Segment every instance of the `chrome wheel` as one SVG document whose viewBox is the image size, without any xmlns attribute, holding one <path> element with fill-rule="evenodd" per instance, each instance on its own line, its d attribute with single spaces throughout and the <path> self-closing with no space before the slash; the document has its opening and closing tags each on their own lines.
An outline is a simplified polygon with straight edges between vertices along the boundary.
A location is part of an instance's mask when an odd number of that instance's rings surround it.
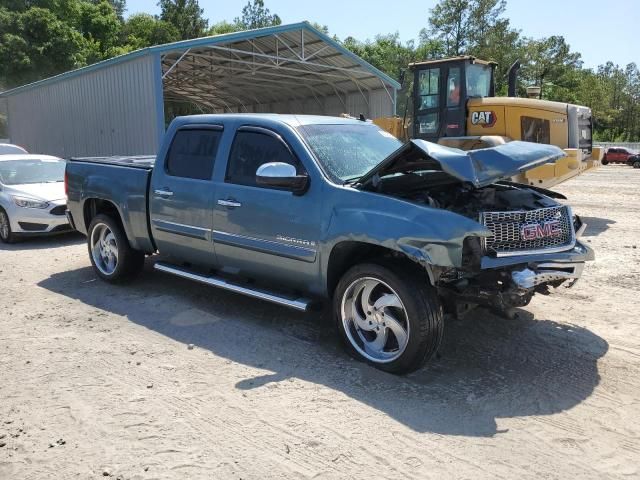
<svg viewBox="0 0 640 480">
<path fill-rule="evenodd" d="M 9 238 L 10 232 L 10 228 L 9 219 L 7 215 L 4 211 L 0 211 L 0 236 L 3 240 L 7 240 Z"/>
<path fill-rule="evenodd" d="M 95 265 L 102 274 L 107 275 L 112 275 L 116 270 L 118 263 L 118 247 L 115 236 L 109 227 L 103 223 L 96 224 L 91 233 L 91 237 L 90 241 L 92 257 Z"/>
<path fill-rule="evenodd" d="M 386 363 L 391 362 L 402 355 L 407 346 L 409 337 L 409 324 L 406 310 L 399 296 L 389 285 L 378 279 L 370 277 L 363 277 L 351 283 L 345 291 L 341 301 L 341 318 L 345 332 L 352 346 L 363 356 L 373 362 L 380 363 Z"/>
</svg>

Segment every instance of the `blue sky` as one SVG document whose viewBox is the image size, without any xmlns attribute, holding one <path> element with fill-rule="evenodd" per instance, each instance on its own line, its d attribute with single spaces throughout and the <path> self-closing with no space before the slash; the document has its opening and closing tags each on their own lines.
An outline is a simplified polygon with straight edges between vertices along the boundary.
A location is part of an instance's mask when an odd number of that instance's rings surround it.
<svg viewBox="0 0 640 480">
<path fill-rule="evenodd" d="M 594 67 L 609 60 L 622 65 L 632 62 L 640 63 L 640 0 L 507 0 L 507 15 L 514 27 L 520 29 L 525 36 L 535 37 L 563 35 L 572 48 L 582 53 L 585 66 Z M 316 2 L 297 0 L 265 0 L 265 4 L 271 11 L 279 14 L 285 24 L 305 20 L 314 21 L 328 26 L 331 34 L 344 38 L 350 35 L 362 40 L 373 37 L 377 34 L 398 32 L 403 40 L 417 39 L 419 30 L 426 26 L 429 9 L 436 4 L 435 0 L 344 0 L 323 0 Z M 211 24 L 223 20 L 231 21 L 239 15 L 247 0 L 199 0 Z M 128 9 L 127 14 L 138 12 L 159 13 L 156 0 L 127 0 Z"/>
</svg>

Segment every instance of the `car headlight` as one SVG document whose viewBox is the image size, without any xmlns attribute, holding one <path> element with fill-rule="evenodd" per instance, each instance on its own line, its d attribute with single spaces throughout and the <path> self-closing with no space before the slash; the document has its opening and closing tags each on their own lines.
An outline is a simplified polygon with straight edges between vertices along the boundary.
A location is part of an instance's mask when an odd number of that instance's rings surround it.
<svg viewBox="0 0 640 480">
<path fill-rule="evenodd" d="M 17 196 L 13 196 L 14 203 L 19 207 L 28 208 L 44 209 L 48 207 L 49 203 L 45 201 L 39 200 L 33 198 Z"/>
</svg>

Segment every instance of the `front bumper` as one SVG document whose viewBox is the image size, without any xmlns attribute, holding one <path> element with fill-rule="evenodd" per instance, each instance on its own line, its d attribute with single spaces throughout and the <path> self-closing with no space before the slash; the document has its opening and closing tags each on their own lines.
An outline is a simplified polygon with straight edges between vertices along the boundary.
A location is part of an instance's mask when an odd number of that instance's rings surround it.
<svg viewBox="0 0 640 480">
<path fill-rule="evenodd" d="M 533 254 L 504 257 L 492 257 L 486 256 L 481 259 L 481 270 L 492 269 L 497 269 L 516 265 L 533 266 L 550 263 L 559 264 L 572 264 L 583 263 L 595 260 L 595 254 L 591 248 L 577 240 L 573 248 L 562 252 Z"/>
<path fill-rule="evenodd" d="M 585 263 L 595 259 L 594 250 L 576 240 L 575 246 L 567 251 L 553 253 L 533 254 L 505 257 L 482 257 L 480 270 L 444 284 L 439 285 L 439 292 L 445 300 L 445 305 L 452 314 L 460 316 L 460 306 L 482 305 L 503 311 L 527 305 L 535 293 L 548 293 L 548 286 L 557 287 L 561 284 L 571 287 L 581 277 Z"/>
<path fill-rule="evenodd" d="M 577 241 L 572 249 L 562 252 L 551 253 L 536 255 L 526 255 L 498 258 L 484 257 L 481 264 L 482 269 L 490 269 L 514 267 L 511 273 L 511 279 L 516 287 L 523 289 L 532 289 L 540 285 L 547 284 L 560 283 L 566 280 L 571 281 L 566 286 L 573 286 L 581 276 L 585 262 L 595 260 L 593 249 Z"/>
<path fill-rule="evenodd" d="M 569 287 L 573 286 L 581 276 L 584 267 L 584 263 L 540 263 L 532 268 L 527 267 L 519 271 L 512 271 L 511 276 L 512 280 L 517 287 L 524 289 L 531 289 L 546 283 L 563 282 L 570 279 Z"/>
<path fill-rule="evenodd" d="M 65 214 L 65 202 L 50 202 L 50 205 L 45 209 L 28 208 L 20 207 L 14 204 L 7 211 L 9 218 L 12 232 L 20 236 L 50 234 L 63 232 L 72 230 Z"/>
</svg>

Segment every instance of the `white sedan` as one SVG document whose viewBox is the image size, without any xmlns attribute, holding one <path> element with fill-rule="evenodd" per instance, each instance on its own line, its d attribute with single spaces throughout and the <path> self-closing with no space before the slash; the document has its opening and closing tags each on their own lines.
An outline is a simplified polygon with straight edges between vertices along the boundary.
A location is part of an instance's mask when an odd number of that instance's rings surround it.
<svg viewBox="0 0 640 480">
<path fill-rule="evenodd" d="M 23 148 L 17 145 L 4 143 L 0 143 L 0 154 L 27 154 L 28 152 Z"/>
<path fill-rule="evenodd" d="M 11 243 L 23 236 L 45 234 L 68 231 L 70 227 L 66 215 L 66 198 L 64 188 L 65 161 L 54 156 L 23 154 L 0 154 L 0 242 Z"/>
</svg>

